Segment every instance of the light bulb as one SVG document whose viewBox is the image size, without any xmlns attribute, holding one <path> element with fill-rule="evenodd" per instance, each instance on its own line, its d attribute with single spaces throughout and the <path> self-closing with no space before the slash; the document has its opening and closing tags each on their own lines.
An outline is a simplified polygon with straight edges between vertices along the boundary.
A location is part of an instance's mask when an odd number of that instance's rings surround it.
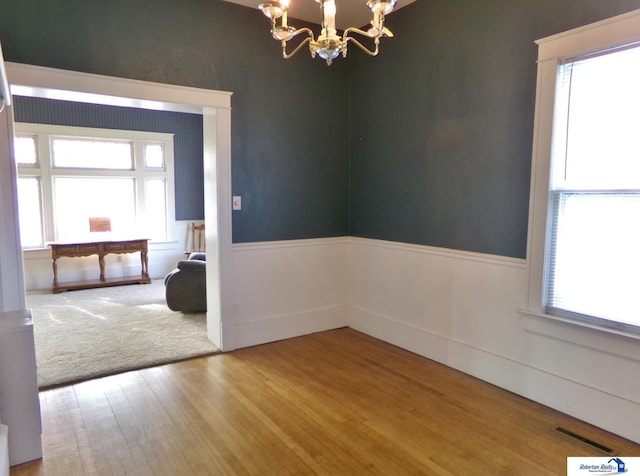
<svg viewBox="0 0 640 476">
<path fill-rule="evenodd" d="M 329 36 L 336 34 L 335 22 L 336 10 L 336 5 L 334 0 L 323 0 L 321 4 L 322 12 L 322 20 L 323 34 Z"/>
</svg>

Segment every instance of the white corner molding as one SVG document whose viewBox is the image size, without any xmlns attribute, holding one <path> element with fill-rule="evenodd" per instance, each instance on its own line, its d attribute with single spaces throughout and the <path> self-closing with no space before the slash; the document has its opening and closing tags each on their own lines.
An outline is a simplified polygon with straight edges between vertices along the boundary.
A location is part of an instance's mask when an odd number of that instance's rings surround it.
<svg viewBox="0 0 640 476">
<path fill-rule="evenodd" d="M 554 35 L 537 40 L 538 48 L 538 62 L 560 58 L 568 58 L 576 56 L 581 56 L 596 51 L 631 43 L 638 41 L 640 29 L 640 9 L 633 11 Z"/>
<path fill-rule="evenodd" d="M 6 62 L 7 74 L 13 95 L 22 95 L 61 100 L 69 100 L 117 106 L 202 114 L 203 107 L 218 109 L 230 109 L 231 92 L 211 90 L 115 77 L 23 64 Z"/>
<path fill-rule="evenodd" d="M 11 106 L 5 106 L 0 112 L 0 311 L 16 311 L 26 308 L 26 299 L 24 285 L 23 257 L 18 227 L 19 217 L 17 199 L 17 171 L 13 157 L 13 112 Z"/>
</svg>

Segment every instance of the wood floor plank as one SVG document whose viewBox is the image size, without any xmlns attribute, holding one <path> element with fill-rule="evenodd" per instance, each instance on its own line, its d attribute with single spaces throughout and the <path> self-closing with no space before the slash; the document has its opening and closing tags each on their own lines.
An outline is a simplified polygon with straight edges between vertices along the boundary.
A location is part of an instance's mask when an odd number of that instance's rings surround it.
<svg viewBox="0 0 640 476">
<path fill-rule="evenodd" d="M 11 475 L 182 475 L 421 474 L 436 475 L 491 474 L 548 475 L 565 474 L 567 456 L 607 456 L 599 450 L 554 431 L 559 426 L 615 449 L 617 455 L 640 456 L 640 445 L 456 371 L 350 329 L 341 329 L 217 355 L 118 375 L 41 392 L 44 459 L 12 468 Z"/>
</svg>

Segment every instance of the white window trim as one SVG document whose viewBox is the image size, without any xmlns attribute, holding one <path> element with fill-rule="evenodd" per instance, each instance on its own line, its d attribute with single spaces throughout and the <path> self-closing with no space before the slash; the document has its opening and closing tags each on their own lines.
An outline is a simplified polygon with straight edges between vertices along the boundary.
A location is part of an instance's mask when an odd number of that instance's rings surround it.
<svg viewBox="0 0 640 476">
<path fill-rule="evenodd" d="M 545 247 L 547 236 L 547 225 L 550 163 L 552 144 L 552 132 L 556 81 L 558 66 L 562 60 L 640 41 L 640 9 L 631 12 L 536 41 L 538 45 L 538 67 L 533 146 L 527 258 L 529 269 L 529 280 L 527 308 L 517 310 L 522 314 L 524 329 L 556 337 L 561 333 L 563 340 L 572 340 L 571 333 L 562 331 L 567 325 L 580 327 L 580 331 L 575 334 L 576 343 L 606 350 L 611 350 L 610 336 L 624 337 L 634 347 L 615 353 L 637 355 L 637 341 L 640 337 L 638 333 L 545 314 L 543 306 Z M 582 332 L 589 332 L 590 338 L 585 340 Z"/>
<path fill-rule="evenodd" d="M 173 235 L 176 227 L 175 214 L 174 157 L 174 134 L 168 133 L 67 126 L 15 122 L 14 127 L 15 135 L 27 135 L 36 136 L 38 161 L 32 172 L 29 166 L 19 167 L 19 176 L 36 176 L 41 177 L 43 198 L 43 226 L 45 243 L 55 241 L 54 230 L 54 214 L 51 200 L 45 199 L 52 196 L 51 184 L 54 173 L 49 159 L 43 157 L 51 157 L 50 150 L 50 136 L 60 136 L 113 139 L 133 141 L 135 149 L 135 165 L 134 170 L 125 172 L 125 176 L 135 176 L 137 187 L 144 187 L 144 180 L 139 180 L 144 177 L 162 176 L 166 179 L 167 195 L 167 236 L 165 242 L 172 242 L 176 239 Z M 162 144 L 165 150 L 165 170 L 159 172 L 144 170 L 142 147 L 145 143 L 157 143 Z M 95 175 L 97 171 L 91 170 L 77 171 L 73 175 Z M 40 251 L 46 248 L 30 248 L 22 250 L 27 253 Z M 135 194 L 143 202 L 144 194 L 139 191 Z M 116 176 L 120 172 L 116 170 L 110 170 L 108 174 Z M 144 203 L 137 201 L 136 207 L 142 207 Z M 156 240 L 152 243 L 162 243 Z"/>
</svg>

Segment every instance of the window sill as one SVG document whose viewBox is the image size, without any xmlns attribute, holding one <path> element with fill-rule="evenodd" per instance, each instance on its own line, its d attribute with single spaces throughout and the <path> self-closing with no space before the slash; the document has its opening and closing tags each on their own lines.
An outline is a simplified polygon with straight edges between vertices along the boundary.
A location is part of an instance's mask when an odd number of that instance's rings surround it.
<svg viewBox="0 0 640 476">
<path fill-rule="evenodd" d="M 579 346 L 586 347 L 637 361 L 640 361 L 640 334 L 629 331 L 614 329 L 580 321 L 522 309 L 515 310 L 521 315 L 521 321 L 525 331 L 549 337 L 571 343 Z"/>
</svg>

